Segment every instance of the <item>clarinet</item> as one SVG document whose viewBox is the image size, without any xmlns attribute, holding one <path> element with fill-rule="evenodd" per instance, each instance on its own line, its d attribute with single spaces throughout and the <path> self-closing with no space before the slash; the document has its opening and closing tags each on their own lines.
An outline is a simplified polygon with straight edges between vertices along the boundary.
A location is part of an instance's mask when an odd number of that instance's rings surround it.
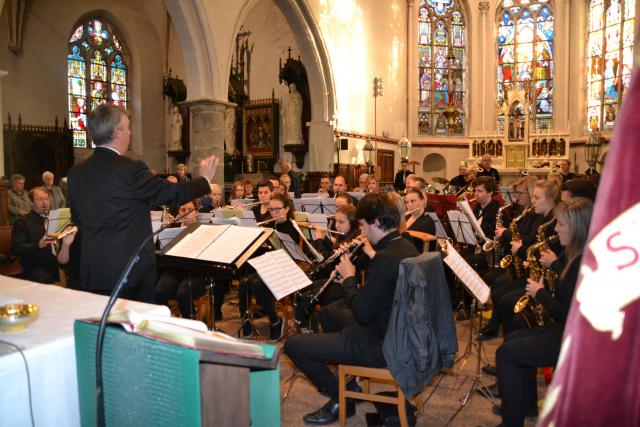
<svg viewBox="0 0 640 427">
<path fill-rule="evenodd" d="M 329 277 L 312 297 L 309 302 L 305 308 L 305 315 L 309 316 L 315 305 L 326 288 L 336 277 L 337 271 L 334 269 Z M 356 240 L 354 240 L 344 250 L 339 250 L 335 253 L 329 258 L 333 258 L 336 253 L 340 252 L 340 256 L 345 254 L 349 254 L 350 259 L 353 260 L 357 256 L 364 246 L 364 242 Z"/>
<path fill-rule="evenodd" d="M 330 256 L 322 262 L 315 265 L 309 271 L 308 275 L 311 280 L 315 280 L 319 274 L 329 267 L 333 265 L 341 256 L 347 253 L 353 253 L 360 245 L 360 249 L 364 243 L 354 239 L 345 247 L 337 250 Z"/>
</svg>

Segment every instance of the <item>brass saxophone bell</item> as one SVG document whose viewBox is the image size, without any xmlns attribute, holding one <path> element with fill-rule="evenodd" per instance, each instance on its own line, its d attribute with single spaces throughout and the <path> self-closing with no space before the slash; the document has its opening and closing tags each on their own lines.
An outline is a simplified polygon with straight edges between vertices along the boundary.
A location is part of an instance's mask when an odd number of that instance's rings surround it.
<svg viewBox="0 0 640 427">
<path fill-rule="evenodd" d="M 520 297 L 514 306 L 514 313 L 517 314 L 523 311 L 527 306 L 529 302 L 529 296 L 527 295 L 523 295 L 525 296 Z"/>
<path fill-rule="evenodd" d="M 513 256 L 511 255 L 507 255 L 503 257 L 500 262 L 500 267 L 503 269 L 505 269 L 510 266 L 513 260 Z"/>
</svg>

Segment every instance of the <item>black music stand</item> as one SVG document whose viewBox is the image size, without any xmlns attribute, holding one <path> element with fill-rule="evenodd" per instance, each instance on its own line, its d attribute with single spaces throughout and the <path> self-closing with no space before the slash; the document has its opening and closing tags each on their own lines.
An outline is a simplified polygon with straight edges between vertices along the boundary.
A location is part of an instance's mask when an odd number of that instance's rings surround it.
<svg viewBox="0 0 640 427">
<path fill-rule="evenodd" d="M 189 225 L 167 244 L 162 248 L 161 255 L 165 263 L 175 265 L 184 268 L 199 270 L 210 276 L 210 314 L 212 321 L 212 330 L 215 329 L 215 278 L 231 279 L 233 275 L 273 233 L 273 229 L 267 228 L 262 228 L 255 238 L 245 239 L 243 245 L 235 248 L 235 253 L 227 254 L 219 260 L 212 260 L 204 256 L 205 252 L 217 248 L 213 246 L 224 241 L 222 237 L 225 233 L 234 233 L 234 227 L 240 227 L 233 225 L 216 225 L 195 223 Z M 197 231 L 199 227 L 218 227 L 222 232 L 212 237 L 210 241 L 206 241 L 200 246 L 204 249 L 198 253 L 193 251 L 188 254 L 182 254 L 177 250 L 184 240 Z M 226 248 L 222 244 L 221 253 Z"/>
</svg>

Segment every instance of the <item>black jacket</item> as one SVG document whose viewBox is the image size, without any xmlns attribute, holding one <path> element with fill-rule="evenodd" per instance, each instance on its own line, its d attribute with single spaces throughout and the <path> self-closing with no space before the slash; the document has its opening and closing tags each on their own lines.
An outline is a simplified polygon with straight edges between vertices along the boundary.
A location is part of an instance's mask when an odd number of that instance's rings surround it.
<svg viewBox="0 0 640 427">
<path fill-rule="evenodd" d="M 421 216 L 415 220 L 407 230 L 411 230 L 430 234 L 435 236 L 436 232 L 436 228 L 435 223 L 426 210 Z M 415 238 L 411 238 L 419 253 L 423 252 L 424 248 L 424 242 L 420 239 Z"/>
<path fill-rule="evenodd" d="M 20 258 L 20 262 L 23 268 L 23 278 L 30 280 L 36 280 L 30 272 L 36 268 L 41 268 L 47 271 L 52 278 L 58 277 L 58 262 L 56 257 L 53 253 L 50 244 L 43 248 L 39 248 L 39 242 L 45 234 L 44 221 L 44 217 L 32 211 L 29 214 L 17 217 L 13 225 L 11 237 L 12 241 L 11 246 L 12 253 Z"/>
<path fill-rule="evenodd" d="M 452 367 L 458 346 L 456 331 L 451 308 L 449 292 L 440 255 L 439 253 L 427 252 L 418 257 L 407 259 L 401 262 L 389 326 L 384 340 L 383 351 L 388 368 L 407 397 L 416 396 L 443 367 Z"/>
<path fill-rule="evenodd" d="M 485 235 L 488 239 L 493 239 L 495 235 L 496 223 L 497 215 L 499 207 L 499 203 L 495 200 L 491 200 L 483 209 L 480 204 L 481 203 L 476 203 L 475 207 L 473 208 L 473 212 L 476 218 L 481 218 L 481 222 L 480 227 L 483 231 Z"/>
<path fill-rule="evenodd" d="M 405 181 L 407 176 L 413 173 L 410 170 L 404 171 L 401 170 L 396 173 L 394 181 L 394 188 L 398 191 L 400 191 L 405 190 L 406 186 Z"/>
<path fill-rule="evenodd" d="M 210 185 L 206 178 L 197 178 L 188 182 L 176 184 L 169 183 L 160 177 L 152 175 L 145 163 L 122 156 L 107 148 L 97 147 L 90 158 L 69 170 L 68 188 L 72 218 L 80 230 L 81 255 L 78 282 L 79 287 L 86 290 L 111 291 L 129 260 L 152 231 L 150 219 L 150 206 L 175 203 L 180 205 L 210 192 Z M 156 281 L 155 255 L 153 242 L 150 238 L 140 253 L 140 258 L 131 273 L 127 288 L 148 289 L 152 291 Z"/>
</svg>

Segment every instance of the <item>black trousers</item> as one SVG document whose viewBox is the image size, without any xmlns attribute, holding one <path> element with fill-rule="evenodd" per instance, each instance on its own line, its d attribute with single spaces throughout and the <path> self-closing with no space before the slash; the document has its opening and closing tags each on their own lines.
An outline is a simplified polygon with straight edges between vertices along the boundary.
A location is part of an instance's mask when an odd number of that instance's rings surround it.
<svg viewBox="0 0 640 427">
<path fill-rule="evenodd" d="M 506 273 L 496 277 L 494 286 L 491 295 L 494 307 L 491 318 L 488 324 L 489 328 L 497 333 L 502 323 L 503 327 L 507 325 L 513 315 L 513 303 L 511 306 L 511 314 L 508 313 L 508 303 L 502 301 L 503 297 L 508 294 L 515 291 L 520 292 L 520 296 L 524 295 L 524 291 L 526 284 L 526 278 L 521 278 L 511 281 L 510 276 Z"/>
<path fill-rule="evenodd" d="M 21 277 L 26 280 L 46 284 L 52 284 L 59 279 L 59 272 L 57 268 L 35 267 L 31 267 L 24 270 Z"/>
<path fill-rule="evenodd" d="M 301 334 L 290 337 L 285 343 L 284 351 L 294 363 L 320 391 L 327 394 L 334 399 L 338 399 L 338 379 L 327 366 L 327 363 L 340 364 L 349 364 L 372 367 L 385 367 L 386 363 L 382 351 L 383 338 L 377 337 L 365 326 L 352 325 L 346 328 L 341 332 L 316 334 Z"/>
<path fill-rule="evenodd" d="M 553 323 L 540 328 L 518 330 L 506 336 L 504 342 L 498 349 L 496 353 L 497 371 L 499 382 L 500 395 L 502 399 L 502 417 L 504 426 L 513 427 L 523 426 L 525 413 L 535 412 L 537 408 L 537 395 L 536 372 L 537 367 L 554 366 L 557 362 L 560 350 L 563 330 L 563 326 L 557 323 Z"/>
<path fill-rule="evenodd" d="M 340 299 L 332 303 L 322 307 L 320 311 L 319 317 L 322 328 L 325 333 L 340 332 L 347 327 L 350 326 L 356 325 L 356 321 L 354 313 L 347 305 L 344 299 Z"/>
<path fill-rule="evenodd" d="M 239 287 L 239 306 L 240 314 L 242 317 L 248 308 L 251 296 L 254 295 L 257 301 L 263 308 L 271 323 L 274 323 L 278 321 L 278 316 L 275 307 L 275 300 L 273 295 L 264 283 L 257 273 L 251 273 L 240 280 Z"/>
<path fill-rule="evenodd" d="M 322 286 L 326 283 L 326 279 L 321 279 L 316 281 L 302 292 L 298 294 L 295 301 L 296 305 L 295 310 L 295 318 L 301 327 L 308 327 L 310 318 L 314 313 L 315 305 L 325 306 L 343 298 L 343 290 L 341 284 L 335 282 L 331 282 L 318 297 L 317 301 L 311 302 L 314 296 L 318 293 Z"/>
<path fill-rule="evenodd" d="M 187 271 L 175 269 L 171 269 L 164 272 L 160 277 L 155 288 L 155 302 L 158 304 L 167 305 L 170 299 L 176 298 L 182 318 L 194 318 L 193 301 L 204 294 L 209 283 L 206 277 L 199 275 L 190 277 Z M 221 307 L 224 300 L 224 296 L 228 288 L 228 281 L 219 281 L 214 288 L 214 297 L 215 303 L 214 312 L 217 318 L 221 318 Z"/>
</svg>

